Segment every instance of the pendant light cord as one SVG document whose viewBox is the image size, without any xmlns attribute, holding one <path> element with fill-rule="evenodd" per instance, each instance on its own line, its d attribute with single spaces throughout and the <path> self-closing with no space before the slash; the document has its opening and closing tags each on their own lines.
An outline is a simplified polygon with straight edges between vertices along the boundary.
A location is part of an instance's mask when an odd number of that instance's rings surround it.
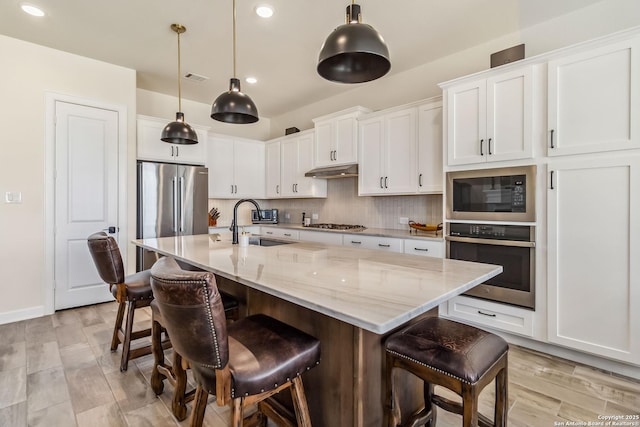
<svg viewBox="0 0 640 427">
<path fill-rule="evenodd" d="M 232 30 L 233 34 L 233 77 L 237 79 L 236 72 L 236 0 L 233 0 L 233 26 Z"/>
<path fill-rule="evenodd" d="M 181 70 L 180 59 L 181 55 L 180 46 L 180 31 L 177 31 L 178 39 L 178 89 L 179 107 L 178 111 L 182 112 L 181 103 Z"/>
</svg>

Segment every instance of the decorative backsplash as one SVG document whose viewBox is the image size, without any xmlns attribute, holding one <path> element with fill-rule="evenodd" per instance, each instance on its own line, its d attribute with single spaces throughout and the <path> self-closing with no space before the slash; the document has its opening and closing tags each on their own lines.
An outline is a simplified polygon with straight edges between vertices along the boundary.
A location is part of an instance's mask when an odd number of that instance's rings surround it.
<svg viewBox="0 0 640 427">
<path fill-rule="evenodd" d="M 327 199 L 281 199 L 257 200 L 262 208 L 279 208 L 279 219 L 280 223 L 302 224 L 302 211 L 309 217 L 313 214 L 318 214 L 318 219 L 312 219 L 312 223 L 331 223 L 360 224 L 369 228 L 408 229 L 408 225 L 399 224 L 399 217 L 405 217 L 416 222 L 434 224 L 442 223 L 442 195 L 436 195 L 359 197 L 357 193 L 357 177 L 328 180 Z M 217 207 L 221 215 L 217 222 L 219 226 L 228 226 L 231 222 L 235 200 L 209 199 L 209 208 Z M 250 224 L 252 204 L 246 203 L 239 207 L 238 218 L 238 224 Z"/>
</svg>

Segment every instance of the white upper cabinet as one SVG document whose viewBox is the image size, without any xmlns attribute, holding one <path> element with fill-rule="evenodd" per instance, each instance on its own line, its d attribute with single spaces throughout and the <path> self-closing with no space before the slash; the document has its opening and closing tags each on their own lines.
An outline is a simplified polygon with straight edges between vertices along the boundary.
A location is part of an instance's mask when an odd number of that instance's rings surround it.
<svg viewBox="0 0 640 427">
<path fill-rule="evenodd" d="M 442 125 L 443 121 L 442 114 L 442 103 L 440 101 L 418 106 L 418 193 L 442 193 L 443 189 L 443 148 Z"/>
<path fill-rule="evenodd" d="M 266 142 L 265 151 L 265 157 L 266 169 L 265 173 L 266 179 L 266 198 L 279 198 L 281 195 L 281 144 L 280 139 Z"/>
<path fill-rule="evenodd" d="M 162 119 L 139 115 L 137 118 L 137 159 L 142 160 L 175 163 L 179 163 L 200 165 L 204 165 L 206 161 L 207 149 L 207 128 L 191 125 L 198 135 L 199 144 L 185 145 L 171 144 L 161 141 L 160 137 L 163 129 L 171 120 Z"/>
<path fill-rule="evenodd" d="M 265 190 L 265 146 L 264 142 L 243 139 L 221 135 L 213 135 L 209 137 L 207 151 L 207 166 L 209 170 L 209 198 L 264 198 Z"/>
<path fill-rule="evenodd" d="M 416 106 L 373 116 L 360 120 L 359 129 L 359 166 L 358 189 L 360 195 L 416 194 L 418 186 L 417 159 L 417 118 L 418 110 Z"/>
<path fill-rule="evenodd" d="M 314 119 L 315 138 L 313 151 L 315 167 L 319 167 L 340 165 L 358 163 L 358 152 L 357 148 L 358 138 L 358 125 L 357 118 L 370 111 L 362 107 L 356 107 L 333 114 Z"/>
<path fill-rule="evenodd" d="M 533 66 L 527 66 L 514 70 L 496 74 L 488 78 L 453 85 L 446 89 L 447 109 L 447 127 L 448 165 L 456 165 L 520 159 L 532 157 L 533 91 Z"/>
<path fill-rule="evenodd" d="M 281 162 L 281 171 L 280 180 L 281 184 L 280 193 L 281 197 L 293 198 L 322 197 L 327 197 L 327 184 L 325 179 L 317 179 L 309 177 L 305 177 L 305 173 L 314 168 L 313 155 L 313 150 L 314 130 L 309 130 L 285 137 L 280 140 Z"/>
<path fill-rule="evenodd" d="M 548 65 L 548 137 L 547 154 L 551 156 L 636 148 L 640 148 L 640 109 L 638 105 L 640 101 L 640 37 L 581 52 L 550 61 Z"/>
</svg>

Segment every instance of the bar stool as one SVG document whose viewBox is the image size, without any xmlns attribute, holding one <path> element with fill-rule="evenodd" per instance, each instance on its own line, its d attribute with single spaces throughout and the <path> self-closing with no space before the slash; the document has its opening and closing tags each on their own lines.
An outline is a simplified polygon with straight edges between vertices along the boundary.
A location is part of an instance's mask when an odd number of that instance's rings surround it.
<svg viewBox="0 0 640 427">
<path fill-rule="evenodd" d="M 258 411 L 246 421 L 262 422 L 265 416 L 282 425 L 311 425 L 308 408 L 300 375 L 318 364 L 320 359 L 320 342 L 306 333 L 265 315 L 252 315 L 227 325 L 220 294 L 217 289 L 214 275 L 209 272 L 189 272 L 182 270 L 172 258 L 166 257 L 156 262 L 152 268 L 151 284 L 156 303 L 175 350 L 189 362 L 197 386 L 190 423 L 191 427 L 198 427 L 202 425 L 209 393 L 215 395 L 218 406 L 231 405 L 232 426 L 241 426 L 244 421 L 244 408 L 257 403 Z M 284 389 L 290 389 L 296 418 L 279 403 L 270 398 Z"/>
<path fill-rule="evenodd" d="M 150 271 L 146 270 L 125 277 L 122 258 L 116 240 L 102 231 L 90 235 L 87 239 L 89 250 L 99 274 L 103 281 L 109 284 L 110 290 L 118 303 L 118 309 L 111 342 L 111 351 L 116 351 L 119 344 L 122 343 L 122 351 L 120 371 L 126 371 L 128 367 L 128 361 L 151 353 L 151 345 L 147 345 L 131 350 L 131 342 L 151 335 L 151 328 L 133 332 L 134 314 L 137 309 L 148 306 L 153 298 L 150 282 Z M 124 329 L 122 326 L 126 307 L 127 315 Z"/>
<path fill-rule="evenodd" d="M 406 425 L 404 426 L 426 425 L 434 427 L 436 423 L 436 405 L 448 411 L 463 415 L 463 427 L 488 426 L 506 426 L 508 400 L 507 391 L 507 363 L 508 345 L 501 337 L 468 325 L 436 317 L 429 317 L 389 336 L 385 343 L 386 353 L 386 414 L 389 426 Z M 403 369 L 415 375 L 424 381 L 424 408 L 411 416 L 408 420 L 401 424 L 402 415 L 400 411 L 394 386 L 393 372 L 395 368 Z M 495 379 L 495 389 L 494 422 L 478 412 L 478 397 L 483 388 Z M 461 396 L 462 404 L 450 400 L 434 394 L 434 385 L 445 387 Z"/>
<path fill-rule="evenodd" d="M 154 357 L 154 365 L 151 377 L 151 386 L 156 395 L 162 394 L 164 389 L 164 380 L 167 379 L 173 387 L 172 406 L 172 413 L 180 422 L 187 417 L 187 408 L 186 404 L 193 400 L 195 393 L 195 388 L 187 392 L 187 371 L 189 367 L 188 361 L 184 360 L 177 350 L 173 348 L 171 364 L 166 363 L 163 348 L 171 348 L 171 343 L 167 346 L 162 346 L 162 333 L 166 333 L 165 323 L 155 299 L 150 305 L 152 313 L 152 350 Z M 222 301 L 225 315 L 227 321 L 236 321 L 239 317 L 239 303 L 237 299 L 221 292 Z M 203 271 L 190 269 L 190 271 Z"/>
</svg>

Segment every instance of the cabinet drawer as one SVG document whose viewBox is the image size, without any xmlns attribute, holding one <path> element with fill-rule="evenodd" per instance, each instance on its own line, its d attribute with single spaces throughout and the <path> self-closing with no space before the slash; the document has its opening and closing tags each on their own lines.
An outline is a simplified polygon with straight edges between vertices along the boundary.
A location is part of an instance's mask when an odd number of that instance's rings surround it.
<svg viewBox="0 0 640 427">
<path fill-rule="evenodd" d="M 409 239 L 404 239 L 404 253 L 425 256 L 444 258 L 444 241 L 432 241 Z"/>
<path fill-rule="evenodd" d="M 285 238 L 299 240 L 299 231 L 290 229 L 284 229 L 272 227 L 262 227 L 261 232 L 262 235 L 276 237 L 281 237 Z"/>
<path fill-rule="evenodd" d="M 365 236 L 350 234 L 345 234 L 343 238 L 343 245 L 361 248 L 370 249 L 383 250 L 391 252 L 397 252 L 401 253 L 403 250 L 403 243 L 402 239 L 371 236 Z"/>
<path fill-rule="evenodd" d="M 448 317 L 457 320 L 461 320 L 466 322 L 499 330 L 526 336 L 533 336 L 533 312 L 525 309 L 462 296 L 451 299 L 447 303 L 448 314 L 443 317 Z"/>
</svg>

